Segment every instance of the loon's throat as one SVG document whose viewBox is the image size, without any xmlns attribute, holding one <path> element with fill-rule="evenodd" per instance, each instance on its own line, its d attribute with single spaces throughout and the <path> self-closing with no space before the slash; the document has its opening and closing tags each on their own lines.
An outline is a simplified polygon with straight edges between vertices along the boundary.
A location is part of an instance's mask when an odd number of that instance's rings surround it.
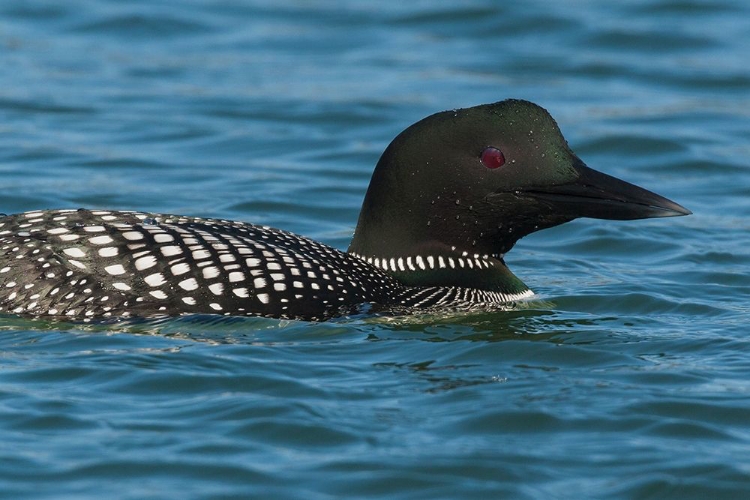
<svg viewBox="0 0 750 500">
<path fill-rule="evenodd" d="M 451 251 L 435 252 L 401 256 L 376 256 L 362 255 L 352 252 L 351 254 L 385 271 L 405 285 L 416 287 L 461 287 L 513 295 L 529 292 L 529 288 L 508 269 L 500 255 L 493 256 L 474 254 L 458 251 L 452 248 Z"/>
</svg>

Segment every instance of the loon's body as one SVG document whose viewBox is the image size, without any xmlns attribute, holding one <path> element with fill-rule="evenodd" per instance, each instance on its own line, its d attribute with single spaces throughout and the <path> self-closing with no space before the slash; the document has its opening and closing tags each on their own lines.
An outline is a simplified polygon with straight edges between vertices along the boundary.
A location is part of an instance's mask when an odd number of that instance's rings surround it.
<svg viewBox="0 0 750 500">
<path fill-rule="evenodd" d="M 320 320 L 369 308 L 402 312 L 431 308 L 497 307 L 531 296 L 532 292 L 507 269 L 502 256 L 524 235 L 580 217 L 629 219 L 689 214 L 688 210 L 656 194 L 587 168 L 568 147 L 552 117 L 543 109 L 526 101 L 509 100 L 493 104 L 435 114 L 404 130 L 387 148 L 376 167 L 348 253 L 282 230 L 239 222 L 182 216 L 106 210 L 47 210 L 0 217 L 0 313 L 58 317 L 79 320 L 201 313 Z"/>
<path fill-rule="evenodd" d="M 382 268 L 353 255 L 297 235 L 269 227 L 231 221 L 136 212 L 72 209 L 29 212 L 2 218 L 0 226 L 0 313 L 57 316 L 80 319 L 205 313 L 229 315 L 247 315 L 317 320 L 357 311 L 364 303 L 399 311 L 448 304 L 458 307 L 479 304 L 502 304 L 531 295 L 530 291 L 512 294 L 457 287 L 412 287 L 404 285 Z M 453 257 L 442 265 L 483 271 L 497 264 L 492 258 L 477 256 Z M 405 268 L 428 270 L 441 265 L 433 256 L 419 256 L 401 261 Z"/>
</svg>

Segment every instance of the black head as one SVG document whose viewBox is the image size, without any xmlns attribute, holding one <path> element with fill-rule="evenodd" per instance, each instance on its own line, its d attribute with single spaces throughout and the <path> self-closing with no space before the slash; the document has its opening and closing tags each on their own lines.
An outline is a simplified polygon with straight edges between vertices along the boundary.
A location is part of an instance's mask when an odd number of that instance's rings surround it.
<svg viewBox="0 0 750 500">
<path fill-rule="evenodd" d="M 589 168 L 572 152 L 554 120 L 546 110 L 530 102 L 519 100 L 507 100 L 492 104 L 434 114 L 409 127 L 395 138 L 382 155 L 373 174 L 349 251 L 361 256 L 385 259 L 422 255 L 474 255 L 501 258 L 518 240 L 527 234 L 581 217 L 609 219 L 632 219 L 684 215 L 691 213 L 679 205 L 651 192 Z M 433 273 L 420 273 L 415 279 L 396 268 L 396 274 L 407 282 L 434 284 Z"/>
</svg>

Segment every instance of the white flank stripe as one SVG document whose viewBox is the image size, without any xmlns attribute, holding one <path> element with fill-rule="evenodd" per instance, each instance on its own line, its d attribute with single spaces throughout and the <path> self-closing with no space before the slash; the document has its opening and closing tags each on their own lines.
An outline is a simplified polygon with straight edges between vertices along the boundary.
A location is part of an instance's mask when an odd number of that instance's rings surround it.
<svg viewBox="0 0 750 500">
<path fill-rule="evenodd" d="M 172 235 L 164 233 L 159 233 L 154 235 L 154 241 L 157 243 L 165 243 L 174 241 L 174 239 Z"/>
<path fill-rule="evenodd" d="M 232 282 L 237 282 L 244 281 L 245 277 L 244 273 L 240 272 L 230 272 L 229 275 L 229 281 Z"/>
<path fill-rule="evenodd" d="M 199 286 L 197 282 L 194 278 L 189 278 L 187 279 L 182 281 L 177 285 L 187 291 L 191 291 L 197 289 Z"/>
<path fill-rule="evenodd" d="M 155 273 L 145 277 L 144 280 L 148 285 L 152 287 L 156 287 L 166 283 L 164 276 L 160 273 Z"/>
<path fill-rule="evenodd" d="M 190 271 L 190 267 L 188 264 L 184 263 L 180 263 L 172 266 L 171 265 L 170 271 L 171 271 L 173 275 L 178 276 L 186 273 Z M 204 270 L 204 277 L 205 275 L 205 268 Z"/>
<path fill-rule="evenodd" d="M 113 242 L 113 239 L 108 235 L 101 235 L 103 236 L 98 236 L 90 238 L 89 242 L 95 245 L 100 245 L 109 244 Z"/>
<path fill-rule="evenodd" d="M 141 233 L 133 231 L 127 231 L 122 234 L 124 238 L 131 241 L 135 241 L 143 239 L 143 235 Z"/>
<path fill-rule="evenodd" d="M 156 265 L 157 261 L 153 255 L 148 255 L 135 260 L 135 266 L 138 271 L 142 271 L 150 268 Z"/>
<path fill-rule="evenodd" d="M 211 254 L 206 250 L 197 250 L 192 252 L 192 256 L 194 260 L 198 260 L 205 259 L 209 258 Z"/>
<path fill-rule="evenodd" d="M 85 252 L 78 248 L 67 248 L 62 251 L 67 255 L 73 257 L 81 258 L 86 256 Z"/>
<path fill-rule="evenodd" d="M 116 247 L 106 247 L 98 249 L 98 254 L 102 257 L 110 257 L 117 256 L 118 254 L 118 248 Z"/>
<path fill-rule="evenodd" d="M 160 252 L 166 257 L 168 257 L 181 254 L 182 253 L 182 249 L 178 246 L 174 245 L 170 245 L 162 247 L 161 246 Z"/>
<path fill-rule="evenodd" d="M 211 266 L 204 268 L 202 272 L 204 278 L 209 279 L 214 278 L 220 275 L 220 272 L 218 268 L 214 266 Z"/>
</svg>

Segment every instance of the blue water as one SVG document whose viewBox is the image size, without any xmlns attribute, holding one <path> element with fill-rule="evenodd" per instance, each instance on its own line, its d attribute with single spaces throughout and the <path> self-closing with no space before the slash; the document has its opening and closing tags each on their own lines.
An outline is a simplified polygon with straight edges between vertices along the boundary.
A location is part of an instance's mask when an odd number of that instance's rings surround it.
<svg viewBox="0 0 750 500">
<path fill-rule="evenodd" d="M 0 212 L 85 207 L 132 209 L 246 220 L 295 231 L 344 249 L 348 243 L 373 166 L 389 141 L 407 125 L 433 112 L 516 97 L 538 102 L 554 115 L 574 150 L 591 166 L 659 192 L 694 211 L 692 217 L 628 222 L 581 220 L 524 238 L 507 257 L 508 265 L 539 294 L 527 304 L 511 312 L 387 319 L 354 318 L 319 324 L 259 319 L 201 317 L 118 325 L 86 326 L 4 317 L 0 327 L 0 498 L 203 498 L 747 498 L 750 487 L 750 244 L 750 2 L 698 0 L 533 2 L 416 2 L 168 0 L 3 0 L 0 9 Z"/>
</svg>

